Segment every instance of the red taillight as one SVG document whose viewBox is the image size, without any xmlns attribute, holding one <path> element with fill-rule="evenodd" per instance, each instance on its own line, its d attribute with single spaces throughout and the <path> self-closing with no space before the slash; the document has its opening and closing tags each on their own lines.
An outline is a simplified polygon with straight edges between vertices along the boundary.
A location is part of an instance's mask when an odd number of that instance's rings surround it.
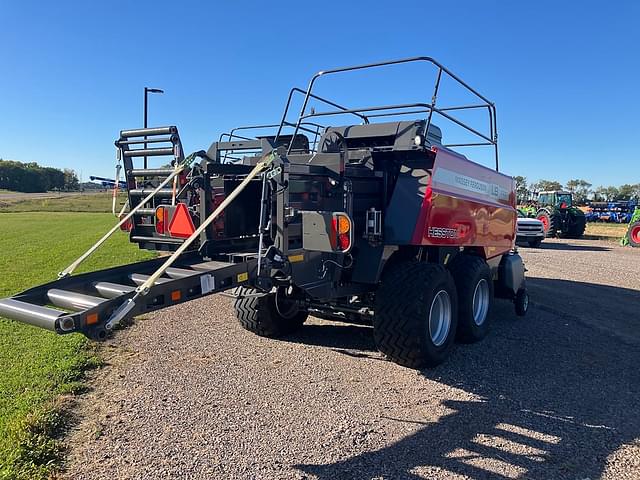
<svg viewBox="0 0 640 480">
<path fill-rule="evenodd" d="M 337 251 L 345 253 L 350 250 L 352 243 L 352 223 L 350 218 L 346 214 L 340 213 L 334 213 L 332 220 L 332 230 L 331 241 L 333 248 Z"/>
<path fill-rule="evenodd" d="M 131 219 L 127 219 L 121 226 L 120 224 L 120 228 L 122 231 L 129 232 L 132 230 L 133 225 Z M 122 220 L 126 214 L 124 214 L 120 216 L 119 219 Z"/>
<path fill-rule="evenodd" d="M 156 207 L 156 216 L 155 227 L 156 233 L 161 234 L 165 234 L 166 227 L 167 213 L 166 208 L 162 207 Z"/>
<path fill-rule="evenodd" d="M 349 250 L 351 244 L 351 240 L 348 234 L 339 234 L 338 237 L 339 246 L 340 250 L 345 251 Z"/>
</svg>

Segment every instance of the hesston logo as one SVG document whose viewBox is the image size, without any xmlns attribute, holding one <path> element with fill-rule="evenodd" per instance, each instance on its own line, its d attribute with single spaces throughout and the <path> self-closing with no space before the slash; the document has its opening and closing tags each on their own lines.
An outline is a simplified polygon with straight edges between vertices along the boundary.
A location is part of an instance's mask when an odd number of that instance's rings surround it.
<svg viewBox="0 0 640 480">
<path fill-rule="evenodd" d="M 428 227 L 428 237 L 437 238 L 458 238 L 459 234 L 457 229 L 442 227 Z"/>
</svg>

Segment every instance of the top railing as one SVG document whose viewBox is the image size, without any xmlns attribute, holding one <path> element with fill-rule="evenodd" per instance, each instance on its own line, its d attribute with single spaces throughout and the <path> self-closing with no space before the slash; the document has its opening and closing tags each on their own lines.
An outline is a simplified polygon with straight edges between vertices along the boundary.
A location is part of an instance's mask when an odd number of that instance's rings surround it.
<svg viewBox="0 0 640 480">
<path fill-rule="evenodd" d="M 423 56 L 326 70 L 317 73 L 312 77 L 306 90 L 292 89 L 287 102 L 276 136 L 276 141 L 285 127 L 293 127 L 293 138 L 300 130 L 304 131 L 304 124 L 313 118 L 336 115 L 351 114 L 358 116 L 366 124 L 372 118 L 423 113 L 427 114 L 424 133 L 426 139 L 434 113 L 443 117 L 461 127 L 480 139 L 478 142 L 447 144 L 446 147 L 493 146 L 495 154 L 495 169 L 499 169 L 498 152 L 498 141 L 495 105 L 448 69 L 432 58 Z M 415 62 L 427 62 L 437 67 L 437 74 L 430 102 L 424 102 L 371 106 L 359 108 L 347 108 L 313 94 L 313 89 L 316 82 L 321 76 L 325 76 L 354 71 L 405 64 Z M 467 105 L 458 105 L 441 108 L 437 107 L 437 99 L 443 74 L 453 80 L 478 99 L 479 103 Z M 487 135 L 468 125 L 450 112 L 474 109 L 487 109 L 489 125 L 489 134 Z M 304 100 L 296 122 L 292 123 L 286 120 L 294 91 L 304 94 Z M 313 98 L 338 109 L 321 112 L 311 111 L 307 113 L 308 102 Z"/>
</svg>

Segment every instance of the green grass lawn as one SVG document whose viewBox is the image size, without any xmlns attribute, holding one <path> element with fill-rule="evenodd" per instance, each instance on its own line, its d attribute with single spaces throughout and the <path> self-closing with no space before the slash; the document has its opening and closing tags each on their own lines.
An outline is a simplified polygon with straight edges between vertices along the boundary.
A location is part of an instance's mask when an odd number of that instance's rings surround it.
<svg viewBox="0 0 640 480">
<path fill-rule="evenodd" d="M 60 194 L 60 196 L 49 198 L 41 198 L 0 200 L 0 213 L 7 212 L 40 212 L 47 211 L 70 212 L 111 212 L 112 204 L 112 192 L 84 192 L 76 195 L 68 195 Z M 117 207 L 118 212 L 126 200 L 126 194 L 121 193 L 118 198 Z"/>
<path fill-rule="evenodd" d="M 72 394 L 81 390 L 84 371 L 100 363 L 89 342 L 77 334 L 62 336 L 40 329 L 0 318 L 0 480 L 46 478 L 60 458 L 59 444 L 53 438 L 64 428 L 64 404 L 59 401 L 61 394 Z M 30 213 L 0 213 L 0 299 L 52 279 L 97 240 L 116 220 L 109 214 L 89 213 L 34 212 Z M 118 232 L 78 269 L 78 273 L 149 258 L 153 255 L 129 243 L 127 234 Z"/>
</svg>

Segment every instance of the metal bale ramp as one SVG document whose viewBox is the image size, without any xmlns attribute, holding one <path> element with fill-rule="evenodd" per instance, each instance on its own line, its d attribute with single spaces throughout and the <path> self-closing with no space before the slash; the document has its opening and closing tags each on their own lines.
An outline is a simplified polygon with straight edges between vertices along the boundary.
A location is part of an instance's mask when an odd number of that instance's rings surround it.
<svg viewBox="0 0 640 480">
<path fill-rule="evenodd" d="M 102 340 L 108 335 L 106 324 L 115 312 L 135 296 L 140 286 L 145 284 L 166 259 L 159 258 L 149 261 L 63 278 L 21 293 L 10 298 L 0 300 L 0 316 L 43 328 L 62 334 L 74 332 L 80 332 L 93 339 Z M 177 266 L 169 268 L 155 282 L 141 299 L 132 303 L 133 307 L 126 312 L 127 318 L 232 288 L 246 283 L 250 271 L 256 268 L 256 260 L 250 260 L 239 263 L 220 261 L 203 262 L 196 254 L 186 256 Z"/>
</svg>

